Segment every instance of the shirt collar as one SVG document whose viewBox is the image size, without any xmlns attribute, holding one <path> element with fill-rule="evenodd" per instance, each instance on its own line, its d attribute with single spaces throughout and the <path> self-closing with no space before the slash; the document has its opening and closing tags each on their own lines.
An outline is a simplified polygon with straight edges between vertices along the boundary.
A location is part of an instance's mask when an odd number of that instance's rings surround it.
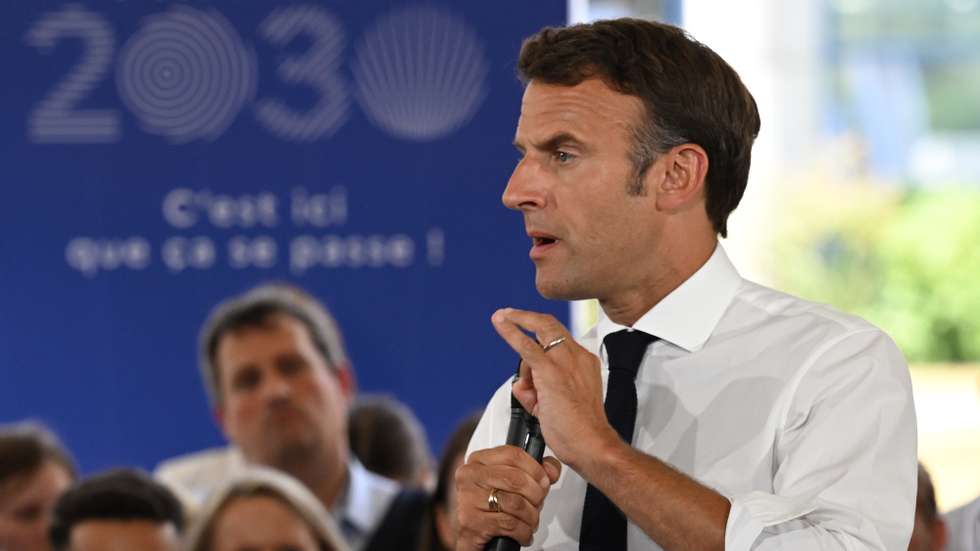
<svg viewBox="0 0 980 551">
<path fill-rule="evenodd" d="M 370 473 L 356 458 L 351 458 L 348 467 L 348 480 L 344 493 L 338 501 L 332 512 L 337 519 L 343 523 L 349 523 L 359 534 L 363 535 L 372 531 L 387 509 L 390 500 L 382 498 L 394 495 L 397 491 L 397 486 L 395 482 Z"/>
<path fill-rule="evenodd" d="M 596 331 L 597 343 L 600 347 L 606 335 L 624 329 L 636 329 L 655 336 L 691 352 L 697 351 L 704 345 L 732 301 L 742 280 L 719 242 L 706 263 L 690 277 L 647 312 L 630 328 L 615 323 L 600 310 Z"/>
</svg>

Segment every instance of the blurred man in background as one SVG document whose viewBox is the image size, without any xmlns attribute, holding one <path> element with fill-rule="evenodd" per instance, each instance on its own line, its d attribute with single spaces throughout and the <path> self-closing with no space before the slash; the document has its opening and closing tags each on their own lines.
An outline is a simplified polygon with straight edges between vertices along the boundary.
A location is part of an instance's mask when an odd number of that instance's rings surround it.
<svg viewBox="0 0 980 551">
<path fill-rule="evenodd" d="M 54 505 L 59 496 L 69 487 L 77 474 L 74 462 L 57 437 L 42 425 L 28 422 L 7 426 L 0 428 L 0 551 L 44 551 L 48 549 L 48 529 Z"/>
<path fill-rule="evenodd" d="M 82 480 L 63 495 L 56 504 L 50 531 L 50 539 L 53 551 L 178 551 L 185 520 L 181 503 L 169 489 L 141 472 L 129 469 L 117 469 Z"/>
<path fill-rule="evenodd" d="M 435 490 L 430 498 L 428 509 L 419 544 L 415 551 L 453 551 L 456 547 L 458 528 L 456 511 L 455 472 L 464 463 L 466 448 L 480 418 L 479 414 L 474 414 L 461 421 L 450 436 L 440 459 Z"/>
<path fill-rule="evenodd" d="M 349 413 L 349 439 L 352 451 L 362 464 L 370 471 L 396 481 L 406 486 L 427 489 L 432 485 L 432 458 L 424 428 L 410 408 L 391 395 L 362 395 L 357 398 Z"/>
<path fill-rule="evenodd" d="M 918 470 L 917 495 L 913 530 L 907 551 L 942 551 L 946 548 L 947 534 L 946 525 L 938 511 L 934 487 L 929 473 L 920 462 Z"/>
<path fill-rule="evenodd" d="M 980 497 L 947 513 L 945 521 L 948 536 L 947 551 L 975 551 L 980 549 Z"/>
<path fill-rule="evenodd" d="M 337 324 L 327 310 L 314 298 L 297 288 L 281 285 L 265 285 L 224 302 L 214 310 L 201 331 L 200 360 L 203 377 L 217 420 L 232 446 L 230 450 L 211 451 L 166 462 L 158 468 L 157 476 L 197 501 L 248 463 L 270 467 L 291 475 L 305 485 L 335 517 L 352 549 L 372 549 L 379 527 L 404 526 L 389 517 L 402 517 L 422 508 L 421 497 L 401 491 L 399 484 L 367 471 L 351 453 L 348 441 L 348 410 L 355 391 L 355 379 Z"/>
</svg>

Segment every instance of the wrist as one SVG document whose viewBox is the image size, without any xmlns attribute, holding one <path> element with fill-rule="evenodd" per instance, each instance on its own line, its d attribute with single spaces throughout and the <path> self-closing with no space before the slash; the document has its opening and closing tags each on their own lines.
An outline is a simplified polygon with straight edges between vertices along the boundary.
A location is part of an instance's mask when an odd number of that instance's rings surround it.
<svg viewBox="0 0 980 551">
<path fill-rule="evenodd" d="M 594 438 L 590 439 L 586 445 L 580 447 L 581 453 L 571 461 L 566 462 L 569 466 L 585 479 L 591 482 L 597 478 L 601 477 L 601 473 L 609 472 L 610 468 L 620 462 L 624 454 L 632 448 L 622 440 L 612 427 L 607 426 L 595 434 Z"/>
</svg>

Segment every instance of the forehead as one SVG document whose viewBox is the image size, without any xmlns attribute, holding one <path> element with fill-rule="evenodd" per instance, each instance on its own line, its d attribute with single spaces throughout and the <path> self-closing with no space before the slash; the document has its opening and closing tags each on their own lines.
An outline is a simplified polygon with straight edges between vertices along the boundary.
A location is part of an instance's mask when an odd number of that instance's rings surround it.
<svg viewBox="0 0 980 551">
<path fill-rule="evenodd" d="M 59 494 L 71 484 L 72 478 L 68 470 L 55 460 L 45 459 L 41 464 L 31 470 L 16 474 L 0 483 L 0 510 L 3 510 L 6 505 L 15 504 L 22 502 Z"/>
<path fill-rule="evenodd" d="M 550 84 L 532 80 L 525 89 L 517 132 L 517 141 L 525 139 L 537 141 L 562 132 L 568 132 L 585 141 L 604 141 L 617 134 L 628 137 L 629 131 L 640 124 L 644 113 L 643 105 L 639 98 L 617 92 L 597 78 L 589 78 L 574 86 Z"/>
<path fill-rule="evenodd" d="M 260 495 L 256 496 L 244 496 L 234 498 L 224 506 L 217 522 L 217 529 L 221 536 L 227 538 L 231 537 L 241 541 L 249 541 L 280 538 L 286 536 L 302 539 L 312 536 L 311 529 L 297 512 L 277 497 Z"/>
<path fill-rule="evenodd" d="M 137 519 L 132 520 L 92 519 L 79 523 L 71 530 L 70 541 L 70 548 L 79 551 L 129 551 L 133 549 L 139 549 L 143 551 L 171 551 L 177 548 L 178 535 L 172 523 Z"/>
<path fill-rule="evenodd" d="M 312 337 L 307 327 L 302 321 L 287 313 L 273 313 L 254 323 L 243 324 L 225 331 L 218 339 L 218 349 L 255 341 L 276 340 L 291 342 L 312 342 Z"/>
<path fill-rule="evenodd" d="M 277 495 L 269 495 L 264 491 L 256 495 L 241 495 L 229 499 L 224 506 L 221 513 L 223 519 L 233 519 L 238 515 L 246 516 L 251 515 L 261 516 L 274 515 L 291 518 L 297 516 L 290 505 L 284 504 L 284 499 Z"/>
<path fill-rule="evenodd" d="M 309 330 L 303 322 L 287 314 L 273 314 L 266 318 L 259 324 L 249 324 L 235 328 L 224 333 L 218 341 L 215 353 L 216 364 L 222 367 L 226 366 L 234 368 L 234 364 L 251 360 L 269 354 L 282 352 L 288 350 L 304 354 L 320 355 Z"/>
</svg>

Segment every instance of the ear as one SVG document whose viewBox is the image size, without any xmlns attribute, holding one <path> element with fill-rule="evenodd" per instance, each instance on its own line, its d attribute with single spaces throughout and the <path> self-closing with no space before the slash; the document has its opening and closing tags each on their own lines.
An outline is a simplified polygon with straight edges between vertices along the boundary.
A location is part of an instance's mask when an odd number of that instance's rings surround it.
<svg viewBox="0 0 980 551">
<path fill-rule="evenodd" d="M 686 210 L 704 201 L 704 186 L 709 164 L 706 152 L 698 144 L 686 143 L 675 147 L 663 154 L 663 160 L 665 164 L 663 175 L 656 184 L 656 199 L 658 209 L 668 212 L 676 212 Z"/>
<path fill-rule="evenodd" d="M 227 429 L 225 425 L 225 414 L 223 405 L 219 404 L 213 407 L 212 412 L 213 417 L 217 425 L 227 437 L 228 433 Z"/>
<path fill-rule="evenodd" d="M 341 391 L 347 400 L 351 401 L 357 392 L 357 385 L 355 376 L 351 365 L 349 361 L 345 361 L 337 364 L 334 373 L 338 381 Z"/>
</svg>

